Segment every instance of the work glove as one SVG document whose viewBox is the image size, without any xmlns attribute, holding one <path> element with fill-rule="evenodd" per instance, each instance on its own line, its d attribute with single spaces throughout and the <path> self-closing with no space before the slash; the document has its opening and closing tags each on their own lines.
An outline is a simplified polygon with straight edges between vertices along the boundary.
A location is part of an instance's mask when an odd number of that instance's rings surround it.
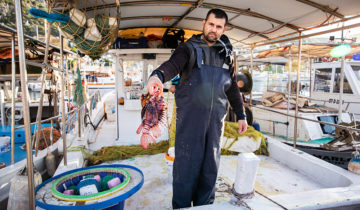
<svg viewBox="0 0 360 210">
<path fill-rule="evenodd" d="M 148 91 L 150 95 L 162 95 L 163 93 L 163 84 L 160 79 L 157 76 L 153 75 L 155 76 L 151 76 L 148 81 L 147 86 L 147 91 Z"/>
</svg>

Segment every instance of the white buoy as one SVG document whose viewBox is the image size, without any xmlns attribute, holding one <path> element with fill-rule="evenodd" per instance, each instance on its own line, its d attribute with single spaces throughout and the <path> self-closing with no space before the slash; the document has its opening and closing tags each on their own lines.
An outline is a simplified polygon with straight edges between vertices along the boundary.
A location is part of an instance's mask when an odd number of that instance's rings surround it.
<svg viewBox="0 0 360 210">
<path fill-rule="evenodd" d="M 235 180 L 234 186 L 234 190 L 239 194 L 244 194 L 251 193 L 254 191 L 254 187 L 257 170 L 260 160 L 254 153 L 242 153 L 238 155 L 238 163 Z"/>
<path fill-rule="evenodd" d="M 55 174 L 56 168 L 56 160 L 54 155 L 49 151 L 48 152 L 48 153 L 45 159 L 45 162 L 47 170 L 48 175 L 51 177 Z"/>
<path fill-rule="evenodd" d="M 172 183 L 173 179 L 173 166 L 175 155 L 175 149 L 174 147 L 170 147 L 168 150 L 168 154 L 167 152 L 165 156 L 166 160 L 166 163 L 168 167 L 168 177 L 167 181 L 170 183 Z"/>
</svg>

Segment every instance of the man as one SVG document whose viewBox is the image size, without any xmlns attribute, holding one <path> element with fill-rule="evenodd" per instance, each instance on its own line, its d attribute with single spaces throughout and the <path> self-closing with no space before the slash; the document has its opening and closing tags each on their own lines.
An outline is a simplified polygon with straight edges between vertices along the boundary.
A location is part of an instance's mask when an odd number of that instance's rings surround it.
<svg viewBox="0 0 360 210">
<path fill-rule="evenodd" d="M 150 95 L 157 91 L 162 92 L 163 83 L 180 74 L 180 84 L 176 86 L 175 98 L 177 106 L 177 112 L 175 150 L 175 158 L 173 172 L 173 209 L 189 207 L 193 201 L 193 206 L 213 204 L 215 196 L 215 187 L 220 157 L 220 148 L 219 144 L 222 133 L 226 111 L 227 99 L 238 117 L 239 133 L 246 132 L 247 126 L 241 96 L 237 86 L 231 59 L 232 47 L 227 37 L 223 35 L 228 18 L 225 12 L 219 9 L 211 9 L 202 23 L 203 27 L 203 34 L 194 36 L 185 43 L 180 45 L 175 51 L 169 60 L 164 63 L 152 73 L 147 85 Z"/>
</svg>

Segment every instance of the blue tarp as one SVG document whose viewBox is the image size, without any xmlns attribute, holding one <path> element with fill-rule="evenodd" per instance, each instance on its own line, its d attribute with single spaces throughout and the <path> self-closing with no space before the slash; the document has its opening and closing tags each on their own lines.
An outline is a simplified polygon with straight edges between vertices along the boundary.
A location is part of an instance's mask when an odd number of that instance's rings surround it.
<svg viewBox="0 0 360 210">
<path fill-rule="evenodd" d="M 24 144 L 22 143 L 18 143 L 20 144 L 15 144 L 15 163 L 20 161 L 26 158 L 26 150 L 22 150 L 20 147 Z M 6 152 L 0 153 L 0 162 L 2 162 L 6 164 L 6 166 L 12 165 L 11 164 L 11 150 L 8 152 Z M 33 153 L 34 155 L 34 150 Z"/>
<path fill-rule="evenodd" d="M 24 128 L 20 128 L 15 130 L 15 144 L 20 143 L 25 143 L 25 130 Z M 7 136 L 11 137 L 11 126 L 9 125 L 5 125 L 7 126 L 0 126 L 0 136 Z M 35 125 L 31 125 L 31 135 L 33 135 L 35 127 Z M 42 124 L 43 128 L 50 127 L 50 123 L 46 123 L 48 124 Z M 20 126 L 21 125 L 16 125 L 16 127 Z"/>
</svg>

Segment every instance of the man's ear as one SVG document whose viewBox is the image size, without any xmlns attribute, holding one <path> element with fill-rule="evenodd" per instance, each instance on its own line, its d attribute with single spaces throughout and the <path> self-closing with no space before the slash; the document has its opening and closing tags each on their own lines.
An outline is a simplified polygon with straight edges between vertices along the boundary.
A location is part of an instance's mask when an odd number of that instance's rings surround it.
<svg viewBox="0 0 360 210">
<path fill-rule="evenodd" d="M 202 23 L 202 27 L 204 28 L 206 20 L 203 20 Z"/>
</svg>

